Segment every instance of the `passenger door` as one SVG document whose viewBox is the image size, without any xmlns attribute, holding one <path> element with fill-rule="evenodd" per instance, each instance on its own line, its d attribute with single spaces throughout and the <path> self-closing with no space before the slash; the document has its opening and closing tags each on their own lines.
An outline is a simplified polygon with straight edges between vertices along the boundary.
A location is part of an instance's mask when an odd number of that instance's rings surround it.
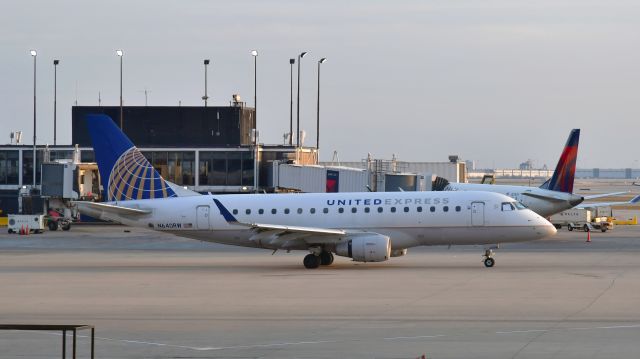
<svg viewBox="0 0 640 359">
<path fill-rule="evenodd" d="M 471 225 L 474 226 L 484 226 L 484 206 L 485 206 L 484 202 L 472 202 L 471 207 Z"/>
<path fill-rule="evenodd" d="M 196 223 L 197 229 L 202 230 L 208 230 L 209 228 L 209 217 L 210 207 L 208 206 L 198 206 L 197 209 L 197 214 Z"/>
</svg>

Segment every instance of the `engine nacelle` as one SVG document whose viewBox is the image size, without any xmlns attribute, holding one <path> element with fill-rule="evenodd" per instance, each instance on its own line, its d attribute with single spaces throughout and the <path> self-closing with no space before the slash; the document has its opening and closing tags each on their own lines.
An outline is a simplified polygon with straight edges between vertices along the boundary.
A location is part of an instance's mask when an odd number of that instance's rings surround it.
<svg viewBox="0 0 640 359">
<path fill-rule="evenodd" d="M 343 243 L 339 243 L 336 247 L 336 254 L 340 256 L 349 257 L 358 262 L 380 262 L 388 260 L 391 256 L 391 245 L 389 237 L 377 234 L 372 234 L 370 235 L 359 235 Z"/>
</svg>

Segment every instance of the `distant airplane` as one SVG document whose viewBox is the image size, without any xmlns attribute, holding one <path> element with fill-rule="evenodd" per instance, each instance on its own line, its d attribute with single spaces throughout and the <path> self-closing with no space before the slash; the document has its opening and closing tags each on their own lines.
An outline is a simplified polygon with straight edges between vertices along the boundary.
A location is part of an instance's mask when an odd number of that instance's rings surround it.
<svg viewBox="0 0 640 359">
<path fill-rule="evenodd" d="M 174 234 L 178 236 L 231 245 L 279 250 L 303 250 L 311 252 L 303 260 L 305 268 L 315 268 L 333 263 L 333 254 L 350 258 L 359 262 L 378 262 L 406 254 L 407 248 L 424 245 L 491 245 L 540 239 L 557 233 L 554 225 L 506 195 L 487 192 L 427 192 L 275 194 L 199 195 L 166 182 L 107 115 L 89 115 L 87 119 L 101 176 L 106 179 L 105 195 L 109 203 L 76 202 L 81 212 L 97 218 Z M 491 268 L 495 263 L 492 249 L 487 249 L 484 254 L 484 265 Z"/>
<path fill-rule="evenodd" d="M 580 129 L 573 129 L 570 134 L 551 178 L 539 187 L 508 185 L 453 183 L 447 181 L 440 186 L 440 190 L 449 191 L 486 191 L 504 194 L 517 200 L 535 212 L 544 217 L 548 217 L 552 215 L 577 206 L 586 200 L 629 193 L 621 192 L 584 196 L 573 194 L 573 190 L 580 133 Z M 588 204 L 592 207 L 606 205 L 595 202 Z"/>
</svg>

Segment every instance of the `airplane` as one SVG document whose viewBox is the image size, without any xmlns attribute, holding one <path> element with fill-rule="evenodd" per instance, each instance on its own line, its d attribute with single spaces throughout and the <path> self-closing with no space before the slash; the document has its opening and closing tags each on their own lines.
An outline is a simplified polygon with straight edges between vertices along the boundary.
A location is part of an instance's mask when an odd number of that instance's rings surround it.
<svg viewBox="0 0 640 359">
<path fill-rule="evenodd" d="M 480 191 L 456 192 L 386 192 L 270 194 L 251 194 L 203 195 L 183 189 L 163 179 L 108 115 L 87 115 L 87 121 L 101 177 L 106 179 L 105 193 L 108 203 L 76 201 L 79 211 L 96 218 L 173 234 L 177 236 L 231 245 L 288 251 L 295 250 L 309 251 L 302 263 L 309 269 L 333 263 L 334 255 L 348 257 L 358 262 L 379 262 L 405 255 L 408 248 L 426 245 L 492 245 L 541 239 L 556 234 L 556 228 L 548 221 L 513 199 L 502 194 Z M 483 257 L 486 268 L 495 265 L 492 249 L 486 249 Z"/>
<path fill-rule="evenodd" d="M 619 192 L 586 196 L 573 194 L 573 189 L 579 140 L 580 129 L 573 129 L 570 134 L 551 178 L 539 187 L 509 185 L 454 183 L 450 183 L 446 179 L 438 178 L 434 190 L 439 191 L 488 191 L 503 194 L 515 199 L 543 217 L 547 218 L 552 215 L 577 206 L 587 200 L 624 194 L 629 192 Z M 592 207 L 603 205 L 595 202 L 588 204 Z"/>
</svg>

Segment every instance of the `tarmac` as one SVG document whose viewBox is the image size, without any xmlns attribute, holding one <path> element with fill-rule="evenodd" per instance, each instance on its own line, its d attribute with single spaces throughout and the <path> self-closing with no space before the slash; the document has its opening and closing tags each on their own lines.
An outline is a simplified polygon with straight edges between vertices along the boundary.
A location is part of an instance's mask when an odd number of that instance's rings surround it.
<svg viewBox="0 0 640 359">
<path fill-rule="evenodd" d="M 302 266 L 303 252 L 284 253 L 211 244 L 139 229 L 112 225 L 74 226 L 70 232 L 59 231 L 27 236 L 0 234 L 0 323 L 67 324 L 92 324 L 96 326 L 96 358 L 414 358 L 424 355 L 428 358 L 637 358 L 640 347 L 640 226 L 618 226 L 608 233 L 592 232 L 591 243 L 586 243 L 586 233 L 562 230 L 553 238 L 534 242 L 504 245 L 497 251 L 495 268 L 485 268 L 481 262 L 482 246 L 410 248 L 408 255 L 381 263 L 358 263 L 337 256 L 334 265 L 309 271 Z M 59 333 L 0 331 L 0 358 L 60 358 L 61 340 Z M 79 332 L 78 357 L 89 357 L 87 333 Z"/>
</svg>

